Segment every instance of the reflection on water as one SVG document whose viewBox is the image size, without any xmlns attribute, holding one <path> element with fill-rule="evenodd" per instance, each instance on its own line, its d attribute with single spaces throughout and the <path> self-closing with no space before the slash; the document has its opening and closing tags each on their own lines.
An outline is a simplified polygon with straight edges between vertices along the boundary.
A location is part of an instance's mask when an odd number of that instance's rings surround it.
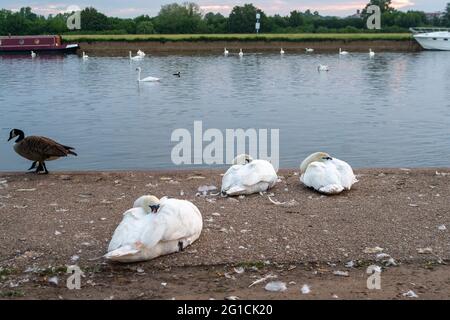
<svg viewBox="0 0 450 320">
<path fill-rule="evenodd" d="M 413 53 L 378 53 L 373 60 L 366 54 L 356 54 L 345 57 L 334 55 L 247 54 L 243 59 L 233 56 L 147 56 L 142 62 L 131 62 L 126 58 L 91 57 L 86 62 L 76 56 L 58 57 L 0 56 L 0 170 L 24 170 L 30 164 L 16 155 L 6 141 L 10 128 L 19 128 L 30 134 L 46 135 L 77 148 L 80 157 L 54 162 L 49 165 L 49 169 L 72 170 L 103 169 L 151 169 L 174 168 L 169 155 L 175 143 L 170 141 L 172 131 L 178 128 L 193 129 L 193 121 L 202 120 L 204 129 L 217 128 L 224 130 L 228 128 L 280 128 L 280 167 L 297 167 L 302 159 L 312 151 L 322 150 L 347 160 L 356 167 L 448 166 L 450 157 L 450 55 L 443 52 Z M 153 76 L 162 78 L 161 83 L 137 83 L 136 66 L 142 67 L 142 77 Z M 332 71 L 319 73 L 316 68 L 319 63 L 328 64 Z M 171 76 L 180 70 L 182 78 Z"/>
</svg>

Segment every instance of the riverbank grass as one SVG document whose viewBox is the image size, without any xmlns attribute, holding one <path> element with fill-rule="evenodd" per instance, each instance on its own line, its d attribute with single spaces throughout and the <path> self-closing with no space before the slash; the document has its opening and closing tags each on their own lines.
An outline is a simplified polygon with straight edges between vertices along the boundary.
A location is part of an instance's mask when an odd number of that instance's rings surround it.
<svg viewBox="0 0 450 320">
<path fill-rule="evenodd" d="M 187 34 L 165 35 L 156 34 L 146 35 L 63 35 L 63 41 L 91 42 L 102 41 L 126 41 L 130 42 L 141 41 L 168 42 L 173 42 L 188 41 L 192 42 L 197 41 L 281 41 L 297 42 L 318 41 L 374 41 L 381 40 L 400 41 L 411 40 L 412 36 L 408 33 L 355 33 L 349 34 L 341 33 L 337 34 L 331 33 L 322 34 L 312 33 L 305 33 L 301 34 L 263 34 L 259 35 L 251 34 Z"/>
</svg>

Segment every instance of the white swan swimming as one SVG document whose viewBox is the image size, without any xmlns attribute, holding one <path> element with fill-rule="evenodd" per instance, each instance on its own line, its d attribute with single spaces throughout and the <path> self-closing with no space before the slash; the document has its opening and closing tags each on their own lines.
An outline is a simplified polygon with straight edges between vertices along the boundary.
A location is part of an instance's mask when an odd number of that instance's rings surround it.
<svg viewBox="0 0 450 320">
<path fill-rule="evenodd" d="M 369 55 L 370 57 L 374 57 L 375 56 L 375 52 L 373 51 L 371 50 L 373 49 L 369 49 Z"/>
<path fill-rule="evenodd" d="M 243 57 L 244 55 L 242 48 L 241 50 L 240 48 L 239 57 Z"/>
<path fill-rule="evenodd" d="M 345 162 L 335 158 L 331 158 L 329 154 L 321 152 L 317 152 L 306 158 L 302 163 L 300 167 L 301 174 L 300 181 L 308 187 L 313 188 L 317 191 L 324 194 L 338 194 L 345 190 L 350 190 L 354 183 L 358 182 L 350 165 Z"/>
<path fill-rule="evenodd" d="M 34 58 L 36 57 L 36 53 L 33 51 L 31 51 L 31 57 Z"/>
<path fill-rule="evenodd" d="M 144 52 L 140 50 L 138 50 L 137 53 L 138 56 L 145 57 L 146 56 L 145 52 Z"/>
<path fill-rule="evenodd" d="M 141 71 L 142 71 L 141 67 L 136 68 L 136 70 L 137 72 L 138 70 L 138 82 L 159 82 L 160 80 L 160 78 L 158 78 L 150 76 L 143 79 L 141 79 Z"/>
<path fill-rule="evenodd" d="M 229 55 L 229 50 L 226 49 L 228 48 L 224 48 L 224 55 L 227 56 Z"/>
<path fill-rule="evenodd" d="M 189 201 L 174 199 L 170 199 L 166 197 L 159 199 L 154 196 L 143 196 L 136 200 L 133 208 L 127 211 L 123 215 L 123 220 L 116 229 L 108 246 L 108 253 L 104 256 L 107 260 L 122 262 L 133 262 L 149 260 L 160 256 L 182 251 L 199 238 L 202 231 L 203 225 L 202 215 L 196 206 Z"/>
<path fill-rule="evenodd" d="M 347 51 L 343 51 L 340 47 L 339 49 L 339 54 L 342 55 L 347 55 L 350 53 Z"/>
<path fill-rule="evenodd" d="M 222 179 L 222 193 L 231 196 L 252 194 L 266 191 L 271 188 L 277 183 L 278 177 L 271 163 L 265 160 L 254 160 L 249 155 L 240 155 L 234 159 L 233 166 L 228 169 Z"/>
<path fill-rule="evenodd" d="M 83 50 L 82 54 L 82 58 L 83 60 L 87 60 L 89 57 Z"/>
<path fill-rule="evenodd" d="M 326 71 L 328 72 L 330 70 L 329 67 L 330 66 L 319 64 L 318 67 L 318 71 Z"/>
<path fill-rule="evenodd" d="M 284 48 L 281 48 L 280 53 L 282 55 L 286 54 L 284 53 L 286 52 L 282 49 Z"/>
<path fill-rule="evenodd" d="M 138 60 L 142 60 L 143 58 L 144 57 L 139 55 L 135 56 L 132 56 L 132 52 L 130 50 L 129 52 L 129 56 L 130 60 L 136 61 Z"/>
<path fill-rule="evenodd" d="M 315 51 L 314 50 L 313 48 L 305 48 L 305 50 L 307 53 L 311 53 Z"/>
</svg>

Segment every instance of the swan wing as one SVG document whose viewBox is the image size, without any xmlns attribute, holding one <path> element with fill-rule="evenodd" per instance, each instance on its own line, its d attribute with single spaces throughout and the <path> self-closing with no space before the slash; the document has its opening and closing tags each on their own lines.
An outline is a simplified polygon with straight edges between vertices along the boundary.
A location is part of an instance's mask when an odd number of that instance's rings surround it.
<svg viewBox="0 0 450 320">
<path fill-rule="evenodd" d="M 302 175 L 301 180 L 306 186 L 313 188 L 317 191 L 327 194 L 334 194 L 342 192 L 344 188 L 342 187 L 340 178 L 340 174 L 332 161 L 328 161 L 326 162 L 314 162 L 310 164 L 304 174 Z"/>
<path fill-rule="evenodd" d="M 226 192 L 234 186 L 239 180 L 239 172 L 240 168 L 244 165 L 233 165 L 227 170 L 222 179 L 222 192 Z"/>
<path fill-rule="evenodd" d="M 108 252 L 115 250 L 121 247 L 126 245 L 133 244 L 138 241 L 143 227 L 145 223 L 146 212 L 141 208 L 134 208 L 125 212 L 123 219 L 114 232 L 111 240 L 108 247 Z"/>
<path fill-rule="evenodd" d="M 155 77 L 150 76 L 148 77 L 147 77 L 139 81 L 148 82 L 155 82 L 160 81 L 160 79 Z"/>
<path fill-rule="evenodd" d="M 276 173 L 271 163 L 265 160 L 255 160 L 250 163 L 244 166 L 241 173 L 242 181 L 243 185 L 248 186 L 253 186 L 259 183 L 264 182 L 271 184 L 274 184 L 278 178 Z"/>
<path fill-rule="evenodd" d="M 188 201 L 175 199 L 166 199 L 157 214 L 152 214 L 153 218 L 144 228 L 141 237 L 143 243 L 148 247 L 154 246 L 162 241 L 172 241 L 184 238 L 190 237 L 201 232 L 203 225 L 202 217 L 200 212 L 197 207 Z"/>
<path fill-rule="evenodd" d="M 347 162 L 338 159 L 334 159 L 329 162 L 333 163 L 339 173 L 340 177 L 340 183 L 346 190 L 350 190 L 353 184 L 357 182 L 358 182 L 351 167 Z"/>
</svg>

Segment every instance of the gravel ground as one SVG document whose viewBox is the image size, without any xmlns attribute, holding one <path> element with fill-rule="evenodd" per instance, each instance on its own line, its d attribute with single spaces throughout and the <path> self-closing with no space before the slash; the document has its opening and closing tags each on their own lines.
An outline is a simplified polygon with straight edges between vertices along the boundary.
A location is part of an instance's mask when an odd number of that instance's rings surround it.
<svg viewBox="0 0 450 320">
<path fill-rule="evenodd" d="M 412 289 L 420 298 L 450 299 L 450 269 L 446 264 L 450 257 L 450 169 L 363 169 L 356 172 L 360 181 L 352 191 L 326 198 L 300 185 L 296 170 L 280 170 L 280 183 L 271 191 L 273 199 L 283 204 L 276 205 L 269 201 L 268 195 L 254 195 L 241 198 L 227 198 L 199 195 L 198 188 L 205 185 L 221 186 L 221 171 L 209 171 L 53 173 L 48 176 L 17 173 L 0 173 L 0 298 L 42 299 L 81 298 L 203 299 L 208 298 L 222 299 L 230 294 L 245 298 L 273 299 L 334 298 L 405 298 L 402 294 Z M 144 194 L 181 198 L 191 201 L 200 208 L 204 219 L 204 230 L 199 240 L 183 252 L 142 263 L 129 265 L 110 264 L 98 258 L 104 254 L 109 240 L 124 211 L 131 207 L 135 199 Z M 65 287 L 66 265 L 78 264 L 85 273 L 81 290 L 69 290 Z M 372 264 L 382 266 L 383 290 L 367 290 L 366 285 L 366 267 Z M 269 274 L 288 284 L 288 290 L 282 293 L 267 292 L 264 287 L 269 280 L 248 288 L 252 282 Z M 299 292 L 304 283 L 311 286 L 311 293 L 305 296 Z M 348 276 L 335 275 L 336 271 L 348 272 Z M 376 260 L 379 253 L 385 253 L 384 258 Z"/>
</svg>

